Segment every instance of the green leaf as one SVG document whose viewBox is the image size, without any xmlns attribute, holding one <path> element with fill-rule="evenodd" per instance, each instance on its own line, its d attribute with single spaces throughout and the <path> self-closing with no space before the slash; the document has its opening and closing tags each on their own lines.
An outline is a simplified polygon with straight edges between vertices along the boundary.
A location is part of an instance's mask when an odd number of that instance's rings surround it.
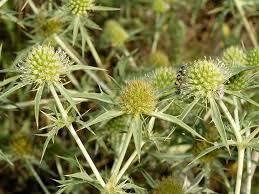
<svg viewBox="0 0 259 194">
<path fill-rule="evenodd" d="M 226 130 L 224 125 L 222 119 L 218 106 L 214 98 L 210 98 L 209 100 L 210 102 L 211 112 L 211 116 L 214 123 L 223 143 L 229 151 L 229 147 L 227 143 L 227 139 Z"/>
<path fill-rule="evenodd" d="M 70 67 L 69 68 L 70 71 L 85 70 L 101 71 L 106 71 L 106 70 L 101 68 L 85 65 L 79 64 L 77 65 L 73 65 Z"/>
<path fill-rule="evenodd" d="M 80 20 L 80 17 L 78 16 L 74 19 L 73 24 L 73 41 L 72 42 L 74 46 L 79 30 Z"/>
<path fill-rule="evenodd" d="M 120 10 L 120 8 L 116 8 L 104 6 L 93 6 L 95 7 L 91 8 L 91 10 L 98 11 L 116 11 Z"/>
<path fill-rule="evenodd" d="M 98 30 L 102 30 L 100 26 L 93 21 L 87 18 L 84 18 L 84 25 L 89 28 Z"/>
<path fill-rule="evenodd" d="M 186 124 L 181 120 L 174 116 L 160 112 L 154 112 L 150 114 L 152 115 L 151 116 L 157 117 L 157 118 L 171 122 L 178 125 L 192 134 L 204 140 L 205 140 L 201 135 L 196 132 L 196 131 Z"/>
<path fill-rule="evenodd" d="M 40 102 L 42 95 L 45 85 L 44 83 L 43 85 L 39 86 L 39 89 L 38 87 L 37 92 L 35 98 L 35 104 L 34 109 L 35 113 L 35 117 L 37 128 L 39 125 L 39 114 L 40 106 Z"/>
<path fill-rule="evenodd" d="M 259 107 L 259 103 L 258 103 L 255 101 L 249 98 L 248 96 L 237 91 L 233 91 L 227 90 L 224 92 L 231 95 L 233 95 L 246 101 L 258 107 Z"/>
<path fill-rule="evenodd" d="M 18 75 L 19 76 L 14 76 L 4 80 L 0 82 L 0 87 L 2 87 L 12 82 L 17 80 L 20 76 Z"/>
<path fill-rule="evenodd" d="M 11 165 L 13 165 L 13 163 L 8 159 L 10 158 L 1 151 L 3 150 L 0 150 L 0 162 L 1 160 L 5 161 Z"/>
<path fill-rule="evenodd" d="M 104 93 L 93 93 L 83 92 L 71 91 L 71 92 L 69 91 L 73 98 L 83 98 L 87 99 L 96 100 L 110 104 L 115 104 L 115 103 L 110 96 Z"/>
<path fill-rule="evenodd" d="M 183 120 L 189 113 L 199 101 L 200 99 L 201 98 L 196 98 L 193 102 L 187 105 L 187 106 L 183 111 L 179 117 L 180 120 Z"/>
<path fill-rule="evenodd" d="M 17 90 L 25 86 L 26 85 L 28 84 L 25 83 L 18 83 L 18 84 L 8 90 L 2 94 L 0 96 L 0 100 L 2 100 L 10 95 Z"/>
<path fill-rule="evenodd" d="M 62 96 L 66 99 L 77 113 L 80 117 L 80 112 L 78 110 L 74 101 L 69 93 L 63 86 L 59 84 L 55 84 L 55 85 L 60 92 Z"/>
<path fill-rule="evenodd" d="M 139 160 L 140 160 L 141 153 L 142 141 L 142 127 L 141 120 L 139 116 L 135 116 L 132 121 L 131 126 L 130 126 L 133 132 L 133 137 L 137 153 Z"/>
<path fill-rule="evenodd" d="M 104 113 L 95 118 L 94 119 L 87 122 L 86 122 L 84 126 L 88 128 L 89 127 L 95 124 L 105 121 L 109 120 L 113 118 L 118 117 L 124 114 L 124 112 L 123 111 L 111 110 L 109 111 L 107 111 Z"/>
</svg>

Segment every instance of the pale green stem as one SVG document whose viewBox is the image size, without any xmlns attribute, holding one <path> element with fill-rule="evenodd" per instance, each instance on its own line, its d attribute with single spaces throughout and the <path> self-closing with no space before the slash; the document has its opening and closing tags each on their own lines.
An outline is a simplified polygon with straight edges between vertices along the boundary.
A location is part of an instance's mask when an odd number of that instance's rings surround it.
<svg viewBox="0 0 259 194">
<path fill-rule="evenodd" d="M 115 165 L 114 171 L 112 172 L 112 176 L 115 177 L 116 177 L 119 171 L 124 158 L 128 147 L 130 141 L 132 136 L 133 132 L 132 128 L 130 128 L 127 134 L 126 138 L 122 143 L 121 141 L 122 145 L 122 148 L 120 153 L 119 156 L 118 160 Z"/>
<path fill-rule="evenodd" d="M 242 181 L 243 168 L 244 162 L 244 158 L 245 148 L 239 147 L 238 148 L 238 164 L 237 175 L 236 179 L 235 194 L 240 194 Z"/>
<path fill-rule="evenodd" d="M 116 177 L 116 183 L 118 183 L 123 175 L 135 159 L 136 159 L 137 155 L 137 151 L 135 150 L 131 155 L 127 161 L 126 161 L 124 165 L 121 169 Z M 144 144 L 144 143 L 143 141 L 141 144 L 141 148 Z"/>
<path fill-rule="evenodd" d="M 238 114 L 239 109 L 238 100 L 236 96 L 233 96 L 233 100 L 235 108 L 234 109 L 234 116 L 236 125 L 239 130 L 242 128 L 240 128 L 239 113 Z"/>
<path fill-rule="evenodd" d="M 235 194 L 240 194 L 242 181 L 243 168 L 244 162 L 244 157 L 245 149 L 242 144 L 243 143 L 243 139 L 241 135 L 239 126 L 238 126 L 233 118 L 222 100 L 221 101 L 220 99 L 219 104 L 227 118 L 231 125 L 234 131 L 234 133 L 236 137 L 237 141 L 238 157 L 238 166 L 236 179 Z"/>
<path fill-rule="evenodd" d="M 156 29 L 154 36 L 154 37 L 151 49 L 151 53 L 154 53 L 157 49 L 158 42 L 160 37 L 160 31 Z M 157 27 L 158 23 L 157 25 L 160 16 L 158 13 L 156 16 L 156 24 L 155 24 Z"/>
<path fill-rule="evenodd" d="M 123 53 L 124 51 L 125 56 L 129 58 L 130 65 L 135 68 L 136 66 L 137 68 L 137 66 L 133 57 L 131 56 L 130 55 L 130 54 L 126 47 L 124 45 L 122 48 Z"/>
<path fill-rule="evenodd" d="M 102 187 L 105 187 L 105 183 L 102 178 L 98 170 L 92 160 L 90 156 L 86 150 L 82 142 L 76 132 L 72 124 L 68 123 L 68 117 L 67 113 L 64 108 L 61 102 L 53 85 L 50 85 L 50 90 L 56 102 L 58 108 L 64 121 L 65 121 L 68 129 L 71 134 L 76 142 L 82 153 L 87 161 L 95 176 L 98 181 Z"/>
<path fill-rule="evenodd" d="M 36 6 L 32 0 L 28 0 L 27 2 L 28 2 L 32 10 L 35 14 L 39 14 L 39 12 Z"/>
<path fill-rule="evenodd" d="M 236 6 L 240 14 L 242 19 L 247 32 L 248 32 L 249 37 L 255 48 L 256 47 L 258 46 L 258 45 L 256 37 L 254 32 L 245 15 L 245 13 L 242 6 L 242 1 L 238 0 L 234 0 Z"/>
<path fill-rule="evenodd" d="M 251 148 L 248 147 L 246 150 L 247 162 L 247 174 L 246 189 L 246 194 L 251 194 L 251 188 L 253 175 L 252 174 L 252 164 L 251 160 L 253 159 L 251 157 L 252 153 L 251 155 L 252 151 Z M 248 137 L 250 135 L 250 131 L 249 129 L 246 133 L 246 137 Z"/>
<path fill-rule="evenodd" d="M 44 184 L 36 171 L 31 163 L 26 159 L 25 161 L 27 166 L 33 175 L 36 180 L 39 184 L 43 190 L 45 194 L 50 194 L 50 193 Z"/>
<path fill-rule="evenodd" d="M 66 44 L 56 33 L 54 36 L 54 38 L 55 40 L 64 51 L 77 63 L 81 65 L 85 65 L 83 61 L 81 61 L 74 50 L 69 46 L 67 46 L 67 42 Z M 95 74 L 91 71 L 86 71 L 87 74 L 99 85 L 109 94 L 112 94 L 112 92 L 106 84 Z"/>
</svg>

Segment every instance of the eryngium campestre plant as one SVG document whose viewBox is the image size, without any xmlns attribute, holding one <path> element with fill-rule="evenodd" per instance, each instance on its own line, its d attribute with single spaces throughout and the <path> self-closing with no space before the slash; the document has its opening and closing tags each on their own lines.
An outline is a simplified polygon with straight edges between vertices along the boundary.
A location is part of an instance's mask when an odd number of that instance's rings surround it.
<svg viewBox="0 0 259 194">
<path fill-rule="evenodd" d="M 206 99 L 213 97 L 221 96 L 223 88 L 227 73 L 226 70 L 221 62 L 219 61 L 214 60 L 210 59 L 203 59 L 201 60 L 197 60 L 190 64 L 185 66 L 186 67 L 180 71 L 184 72 L 185 73 L 181 75 L 181 80 L 178 80 L 178 86 L 180 91 L 182 95 L 189 97 L 197 97 L 201 98 Z M 178 77 L 177 80 L 179 78 L 179 74 L 178 73 Z"/>
<path fill-rule="evenodd" d="M 245 66 L 246 64 L 246 56 L 244 51 L 240 47 L 234 46 L 230 46 L 232 47 L 227 48 L 223 53 L 222 59 L 224 63 L 227 67 L 232 67 Z"/>
<path fill-rule="evenodd" d="M 143 114 L 147 114 L 151 113 L 155 109 L 157 102 L 154 86 L 153 88 L 152 84 L 151 84 L 144 80 L 133 80 L 128 82 L 126 86 L 122 91 L 119 97 L 121 108 L 124 111 L 128 114 L 137 115 Z"/>
<path fill-rule="evenodd" d="M 69 64 L 69 60 L 65 53 L 61 49 L 55 50 L 54 47 L 47 45 L 40 45 L 32 48 L 28 55 L 18 66 L 18 70 L 21 74 L 22 80 L 26 82 L 27 83 L 33 83 L 37 85 L 40 85 L 44 83 L 48 83 L 48 84 L 60 82 L 61 81 L 61 77 L 67 73 L 67 71 Z"/>
<path fill-rule="evenodd" d="M 87 15 L 88 11 L 91 10 L 94 5 L 94 1 L 96 0 L 69 0 L 67 4 L 67 6 L 71 11 L 73 14 L 81 16 L 86 15 Z"/>
</svg>

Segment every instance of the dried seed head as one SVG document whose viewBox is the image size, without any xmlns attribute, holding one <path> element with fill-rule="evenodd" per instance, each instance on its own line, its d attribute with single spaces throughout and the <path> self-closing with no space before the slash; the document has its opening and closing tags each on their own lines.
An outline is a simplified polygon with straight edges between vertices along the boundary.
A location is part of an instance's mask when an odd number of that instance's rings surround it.
<svg viewBox="0 0 259 194">
<path fill-rule="evenodd" d="M 167 54 L 162 51 L 159 51 L 159 50 L 155 52 L 150 54 L 148 60 L 149 64 L 152 65 L 157 66 L 155 67 L 160 67 L 169 66 L 170 64 L 169 58 L 168 58 Z"/>
<path fill-rule="evenodd" d="M 87 15 L 88 11 L 91 10 L 94 5 L 94 1 L 96 0 L 69 0 L 67 5 L 71 12 L 76 15 L 81 16 Z"/>
<path fill-rule="evenodd" d="M 110 20 L 105 23 L 104 32 L 105 36 L 106 36 L 108 41 L 113 45 L 111 46 L 118 47 L 122 47 L 125 43 L 128 40 L 129 36 L 125 29 L 117 22 L 113 20 Z"/>
<path fill-rule="evenodd" d="M 187 66 L 183 76 L 182 77 L 181 82 L 179 88 L 183 95 L 187 95 L 189 97 L 198 97 L 205 98 L 216 97 L 216 95 L 218 95 L 222 93 L 223 88 L 227 73 L 223 66 L 221 62 L 209 59 L 210 60 L 204 59 L 202 60 L 198 60 Z"/>
<path fill-rule="evenodd" d="M 128 83 L 124 89 L 123 89 L 119 98 L 120 98 L 121 109 L 127 113 L 132 115 L 147 114 L 151 113 L 155 108 L 157 103 L 156 99 L 155 90 L 151 84 L 143 80 L 133 80 L 129 82 Z"/>
<path fill-rule="evenodd" d="M 223 52 L 223 61 L 226 66 L 231 68 L 232 67 L 245 66 L 246 64 L 246 59 L 244 51 L 239 47 L 235 46 L 232 46 L 228 48 Z"/>
<path fill-rule="evenodd" d="M 19 157 L 23 157 L 30 156 L 32 153 L 32 146 L 31 142 L 28 137 L 25 136 L 20 134 L 17 134 L 13 136 L 11 140 L 10 148 L 15 155 Z"/>
<path fill-rule="evenodd" d="M 158 187 L 154 189 L 153 194 L 184 194 L 183 184 L 180 179 L 172 176 L 169 177 L 165 178 L 159 183 Z"/>
<path fill-rule="evenodd" d="M 32 83 L 36 84 L 51 83 L 59 82 L 62 75 L 66 74 L 68 66 L 69 66 L 69 60 L 66 55 L 62 50 L 58 49 L 56 52 L 53 47 L 46 45 L 42 45 L 44 46 L 36 46 L 32 48 L 25 60 L 18 65 L 18 69 L 22 74 L 22 79 L 26 82 Z"/>
<path fill-rule="evenodd" d="M 152 84 L 157 91 L 161 91 L 169 89 L 173 87 L 176 77 L 176 73 L 172 68 L 168 67 L 169 68 L 165 67 L 164 68 L 160 68 L 154 71 L 150 77 L 151 77 Z"/>
<path fill-rule="evenodd" d="M 246 58 L 247 62 L 247 66 L 259 66 L 259 47 L 253 49 L 249 51 L 248 52 Z"/>
</svg>

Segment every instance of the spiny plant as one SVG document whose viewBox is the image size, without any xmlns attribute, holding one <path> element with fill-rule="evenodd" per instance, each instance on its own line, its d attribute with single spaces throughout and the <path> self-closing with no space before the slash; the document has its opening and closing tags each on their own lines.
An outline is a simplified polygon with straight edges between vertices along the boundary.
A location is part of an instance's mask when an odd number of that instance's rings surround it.
<svg viewBox="0 0 259 194">
<path fill-rule="evenodd" d="M 258 17 L 251 14 L 256 13 L 255 0 L 249 3 L 238 0 L 219 2 L 164 0 L 140 1 L 134 0 L 122 2 L 117 0 L 105 1 L 101 0 L 23 1 L 14 1 L 0 0 L 0 37 L 5 37 L 0 43 L 0 129 L 0 164 L 2 168 L 0 175 L 7 178 L 0 181 L 0 191 L 9 193 L 18 192 L 20 183 L 16 188 L 5 187 L 6 183 L 16 180 L 27 188 L 21 193 L 92 193 L 113 194 L 134 193 L 138 194 L 203 193 L 250 193 L 256 188 L 257 172 L 255 171 L 259 156 L 258 151 L 258 110 L 259 104 L 258 84 L 259 54 L 256 37 L 251 24 Z M 202 14 L 211 14 L 218 13 L 221 17 L 216 26 L 222 21 L 228 26 L 232 24 L 241 36 L 236 43 L 227 48 L 222 38 L 212 33 L 211 40 L 203 40 L 213 31 L 208 24 L 213 17 L 199 17 L 196 11 L 203 7 Z M 39 183 L 30 188 L 27 178 L 20 175 L 32 175 L 32 181 Z M 196 48 L 195 40 L 205 47 Z M 193 16 L 199 18 L 195 23 L 189 19 Z M 205 53 L 214 53 L 213 56 L 203 57 Z M 246 31 L 240 30 L 243 24 Z"/>
</svg>

